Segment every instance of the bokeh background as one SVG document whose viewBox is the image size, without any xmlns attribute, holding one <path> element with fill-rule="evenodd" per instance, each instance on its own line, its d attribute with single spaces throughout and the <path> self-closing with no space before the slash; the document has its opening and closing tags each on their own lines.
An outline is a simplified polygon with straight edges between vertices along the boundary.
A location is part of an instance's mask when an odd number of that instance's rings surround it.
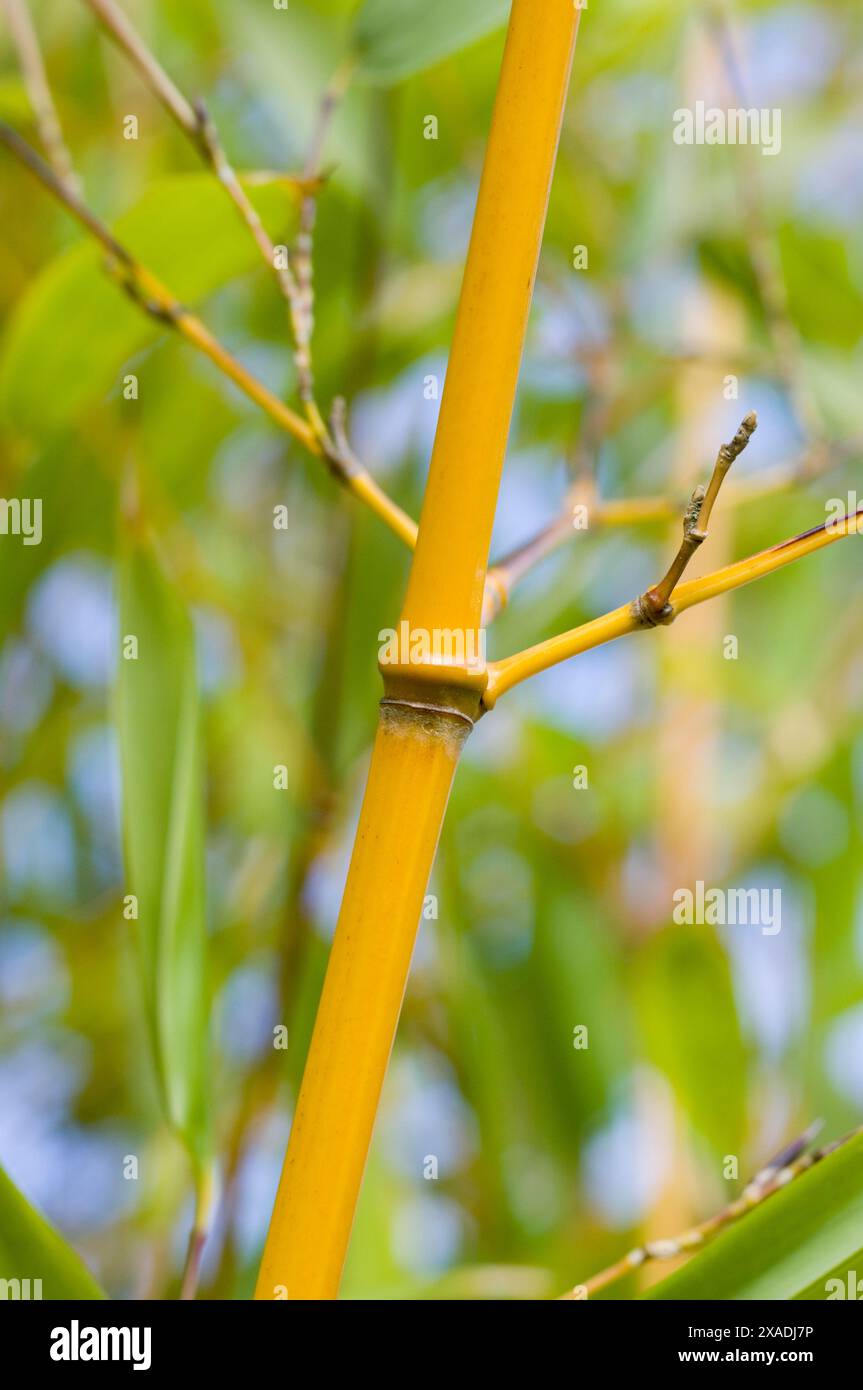
<svg viewBox="0 0 863 1390">
<path fill-rule="evenodd" d="M 860 647 L 861 541 L 851 539 L 653 634 L 636 635 L 558 668 L 508 696 L 473 735 L 460 770 L 436 866 L 349 1257 L 345 1294 L 368 1297 L 547 1297 L 594 1272 L 645 1236 L 671 1235 L 731 1198 L 724 1159 L 736 1155 L 741 1179 L 816 1116 L 833 1136 L 852 1126 L 863 1108 L 863 658 Z M 222 1199 L 204 1263 L 204 1295 L 247 1298 L 253 1285 L 341 891 L 377 716 L 377 633 L 397 620 L 407 570 L 407 552 L 192 351 L 168 335 L 116 333 L 133 311 L 107 286 L 95 334 L 53 284 L 83 236 L 45 193 L 2 152 L 1 495 L 44 498 L 43 544 L 0 536 L 0 1162 L 81 1251 L 113 1296 L 175 1296 L 191 1211 L 188 1160 L 162 1120 L 144 1022 L 133 928 L 124 920 L 119 767 L 111 704 L 118 647 L 115 569 L 123 479 L 133 470 L 167 570 L 195 617 L 205 709 L 208 909 L 215 1137 Z M 703 572 L 824 520 L 826 502 L 863 486 L 856 443 L 863 433 L 862 14 L 854 0 L 721 6 L 656 0 L 605 0 L 584 13 L 494 543 L 506 552 L 555 515 L 575 473 L 606 499 L 669 496 L 678 507 L 748 409 L 761 426 L 734 473 L 754 496 L 727 494 L 692 573 Z M 357 73 L 331 131 L 316 245 L 316 368 L 321 399 L 346 394 L 356 449 L 402 505 L 418 513 L 438 409 L 426 378 L 442 380 L 504 34 L 496 28 L 480 41 L 387 83 Z M 80 3 L 32 5 L 65 131 L 90 203 L 111 223 L 127 213 L 167 279 L 188 279 L 220 253 L 226 261 L 200 311 L 208 323 L 281 396 L 295 390 L 282 303 L 178 132 Z M 322 91 L 350 46 L 355 2 L 296 0 L 282 13 L 265 0 L 129 0 L 128 10 L 184 92 L 205 94 L 236 166 L 266 172 L 301 168 Z M 680 521 L 604 526 L 600 513 L 523 584 L 489 638 L 490 655 L 503 655 L 625 602 L 659 576 L 676 547 Z M 782 109 L 782 152 L 674 145 L 673 111 L 695 101 Z M 781 888 L 782 932 L 672 924 L 672 893 L 701 879 L 710 886 Z M 33 123 L 5 28 L 0 28 L 0 113 L 33 139 Z M 273 764 L 289 767 L 289 791 L 273 792 Z M 273 1026 L 288 1025 L 289 1050 L 273 1051 Z M 289 531 L 272 528 L 276 505 L 288 505 Z M 140 380 L 138 401 L 122 397 L 127 372 Z M 125 115 L 138 115 L 139 139 L 123 139 Z M 124 1179 L 124 1156 L 139 1156 L 139 1179 Z M 572 1046 L 576 1026 L 588 1025 L 590 1048 Z M 784 468 L 787 486 L 757 490 Z"/>
</svg>

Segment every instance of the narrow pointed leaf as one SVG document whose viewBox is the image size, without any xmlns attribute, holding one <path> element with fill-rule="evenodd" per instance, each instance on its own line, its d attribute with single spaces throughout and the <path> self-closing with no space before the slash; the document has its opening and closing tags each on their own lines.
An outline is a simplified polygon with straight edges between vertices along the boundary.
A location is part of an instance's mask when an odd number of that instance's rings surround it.
<svg viewBox="0 0 863 1390">
<path fill-rule="evenodd" d="M 95 1300 L 106 1297 L 78 1254 L 29 1202 L 0 1166 L 0 1281 L 7 1281 L 0 1296 L 7 1298 L 21 1297 L 24 1290 L 11 1281 L 30 1280 L 29 1298 Z M 40 1293 L 34 1293 L 33 1280 L 41 1280 Z"/>
<path fill-rule="evenodd" d="M 129 893 L 136 895 L 143 981 L 149 1027 L 167 1120 L 199 1160 L 209 1149 L 208 1052 L 203 785 L 193 624 L 148 547 L 133 539 L 122 558 L 120 608 L 123 651 L 134 651 L 128 639 L 137 639 L 137 657 L 121 656 L 118 684 L 118 716 L 123 782 L 123 818 Z"/>
<path fill-rule="evenodd" d="M 66 251 L 35 279 L 19 305 L 5 340 L 0 368 L 0 406 L 14 426 L 37 437 L 72 422 L 84 408 L 122 386 L 121 367 L 166 330 L 130 301 L 104 271 L 104 252 L 87 240 Z M 160 181 L 113 228 L 119 240 L 184 303 L 192 307 L 232 279 L 260 264 L 260 253 L 224 192 L 209 174 L 177 176 Z M 249 188 L 249 194 L 276 241 L 284 240 L 294 222 L 296 195 L 291 181 L 275 178 Z"/>
<path fill-rule="evenodd" d="M 650 1291 L 648 1298 L 668 1300 L 827 1300 L 832 1291 L 827 1280 L 863 1276 L 859 1258 L 863 1240 L 863 1134 L 841 1148 L 757 1207 L 677 1272 Z"/>
</svg>

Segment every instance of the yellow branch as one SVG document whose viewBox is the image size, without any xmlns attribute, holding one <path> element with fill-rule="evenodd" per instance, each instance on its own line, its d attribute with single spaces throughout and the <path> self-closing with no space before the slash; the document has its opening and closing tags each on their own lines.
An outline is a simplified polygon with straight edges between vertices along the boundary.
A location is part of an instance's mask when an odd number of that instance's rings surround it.
<svg viewBox="0 0 863 1390">
<path fill-rule="evenodd" d="M 410 548 L 416 544 L 417 524 L 382 490 L 355 457 L 328 452 L 313 426 L 279 399 L 247 369 L 213 336 L 200 319 L 186 308 L 159 279 L 137 261 L 82 201 L 74 189 L 62 182 L 39 155 L 7 123 L 0 121 L 0 141 L 26 166 L 108 253 L 107 271 L 144 312 L 173 330 L 208 358 L 282 430 L 297 439 L 313 456 L 323 459 L 343 486 L 372 510 Z"/>
<path fill-rule="evenodd" d="M 385 523 L 391 531 L 411 549 L 416 544 L 417 524 L 382 489 L 367 470 L 352 457 L 349 465 L 340 455 L 338 465 L 325 453 L 317 433 L 310 424 L 279 399 L 220 344 L 198 318 L 179 306 L 178 312 L 170 321 L 183 338 L 205 355 L 253 401 L 257 404 L 279 428 L 292 435 L 315 457 L 325 459 L 341 484 Z M 144 273 L 141 283 L 154 284 L 152 277 Z"/>
<path fill-rule="evenodd" d="M 288 306 L 299 392 L 309 422 L 327 457 L 335 452 L 315 397 L 311 350 L 312 327 L 311 236 L 314 224 L 319 166 L 330 118 L 352 71 L 352 64 L 343 65 L 325 94 L 322 117 L 313 142 L 312 159 L 307 162 L 305 194 L 301 203 L 298 266 L 296 274 L 290 262 L 281 265 L 274 244 L 225 152 L 214 121 L 202 100 L 190 103 L 159 63 L 115 0 L 84 0 L 104 28 L 140 74 L 146 84 L 194 146 L 230 199 L 277 283 Z"/>
<path fill-rule="evenodd" d="M 724 593 L 730 592 L 859 531 L 863 525 L 863 507 L 841 522 L 827 522 L 791 539 L 697 579 L 681 583 L 672 594 L 670 621 L 687 609 Z M 486 709 L 491 709 L 502 694 L 528 678 L 568 659 L 627 634 L 645 628 L 635 605 L 630 603 L 572 630 L 489 665 L 489 682 L 482 701 Z"/>
<path fill-rule="evenodd" d="M 538 534 L 492 565 L 488 572 L 484 623 L 489 624 L 508 603 L 513 590 L 531 570 L 580 532 L 573 525 L 573 509 L 577 504 L 588 507 L 590 532 L 612 527 L 626 527 L 674 520 L 681 510 L 680 504 L 670 497 L 654 496 L 613 499 L 596 498 L 580 483 L 567 493 L 559 514 Z M 844 445 L 832 441 L 829 452 L 820 445 L 801 453 L 799 457 L 739 483 L 727 485 L 723 491 L 724 505 L 744 506 L 761 501 L 797 484 L 809 482 L 820 474 L 860 453 L 860 441 Z"/>
</svg>

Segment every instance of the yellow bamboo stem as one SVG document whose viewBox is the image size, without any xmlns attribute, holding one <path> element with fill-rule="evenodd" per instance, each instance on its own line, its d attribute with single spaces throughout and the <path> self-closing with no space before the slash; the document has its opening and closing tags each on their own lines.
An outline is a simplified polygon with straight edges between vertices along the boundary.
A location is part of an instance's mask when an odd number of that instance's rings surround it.
<svg viewBox="0 0 863 1390">
<path fill-rule="evenodd" d="M 386 694 L 351 866 L 256 1291 L 256 1298 L 320 1299 L 336 1297 L 380 1094 L 402 1002 L 421 908 L 460 748 L 479 713 L 486 676 L 484 661 L 416 659 L 412 655 L 384 669 Z M 474 631 L 480 623 L 489 541 L 580 11 L 568 0 L 514 0 L 415 557 L 401 619 L 411 632 Z"/>
<path fill-rule="evenodd" d="M 682 583 L 673 591 L 670 620 L 686 609 L 743 586 L 863 529 L 863 508 L 843 520 L 823 524 L 811 530 L 700 578 Z M 484 708 L 491 709 L 502 694 L 528 678 L 574 656 L 640 629 L 644 626 L 634 605 L 630 603 L 576 628 L 497 662 L 490 663 L 488 684 L 483 699 Z"/>
<path fill-rule="evenodd" d="M 486 155 L 420 526 L 420 533 L 403 613 L 417 628 L 476 627 L 480 624 L 488 552 L 535 274 L 580 11 L 568 0 L 515 0 Z"/>
<path fill-rule="evenodd" d="M 389 707 L 379 727 L 354 851 L 308 1059 L 292 1127 L 291 1137 L 256 1291 L 258 1299 L 330 1299 L 336 1296 L 380 1093 L 396 1029 L 429 872 L 461 746 L 469 726 L 446 716 L 431 716 L 419 723 L 397 707 Z"/>
</svg>

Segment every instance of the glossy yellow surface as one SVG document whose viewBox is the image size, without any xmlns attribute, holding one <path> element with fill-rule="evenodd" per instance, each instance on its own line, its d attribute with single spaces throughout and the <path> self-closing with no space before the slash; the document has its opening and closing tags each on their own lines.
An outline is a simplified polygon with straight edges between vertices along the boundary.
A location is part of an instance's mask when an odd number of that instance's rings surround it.
<svg viewBox="0 0 863 1390">
<path fill-rule="evenodd" d="M 533 287 L 580 12 L 570 0 L 515 0 L 499 83 L 433 453 L 430 476 L 420 520 L 420 533 L 403 612 L 415 628 L 451 628 L 475 629 L 480 623 L 489 547 Z"/>
<path fill-rule="evenodd" d="M 833 525 L 822 526 L 699 578 L 683 582 L 673 592 L 671 604 L 675 616 L 694 606 L 768 575 L 845 537 L 856 534 L 863 528 L 863 512 L 858 512 Z M 489 679 L 483 703 L 490 710 L 502 694 L 523 681 L 565 660 L 639 629 L 640 625 L 629 603 L 594 620 L 489 666 Z"/>
<path fill-rule="evenodd" d="M 256 1292 L 258 1299 L 330 1299 L 336 1296 L 378 1104 L 399 1015 L 429 875 L 464 733 L 452 716 L 429 716 L 425 722 L 406 717 L 395 707 L 385 712 L 378 732 L 355 847 Z"/>
</svg>

